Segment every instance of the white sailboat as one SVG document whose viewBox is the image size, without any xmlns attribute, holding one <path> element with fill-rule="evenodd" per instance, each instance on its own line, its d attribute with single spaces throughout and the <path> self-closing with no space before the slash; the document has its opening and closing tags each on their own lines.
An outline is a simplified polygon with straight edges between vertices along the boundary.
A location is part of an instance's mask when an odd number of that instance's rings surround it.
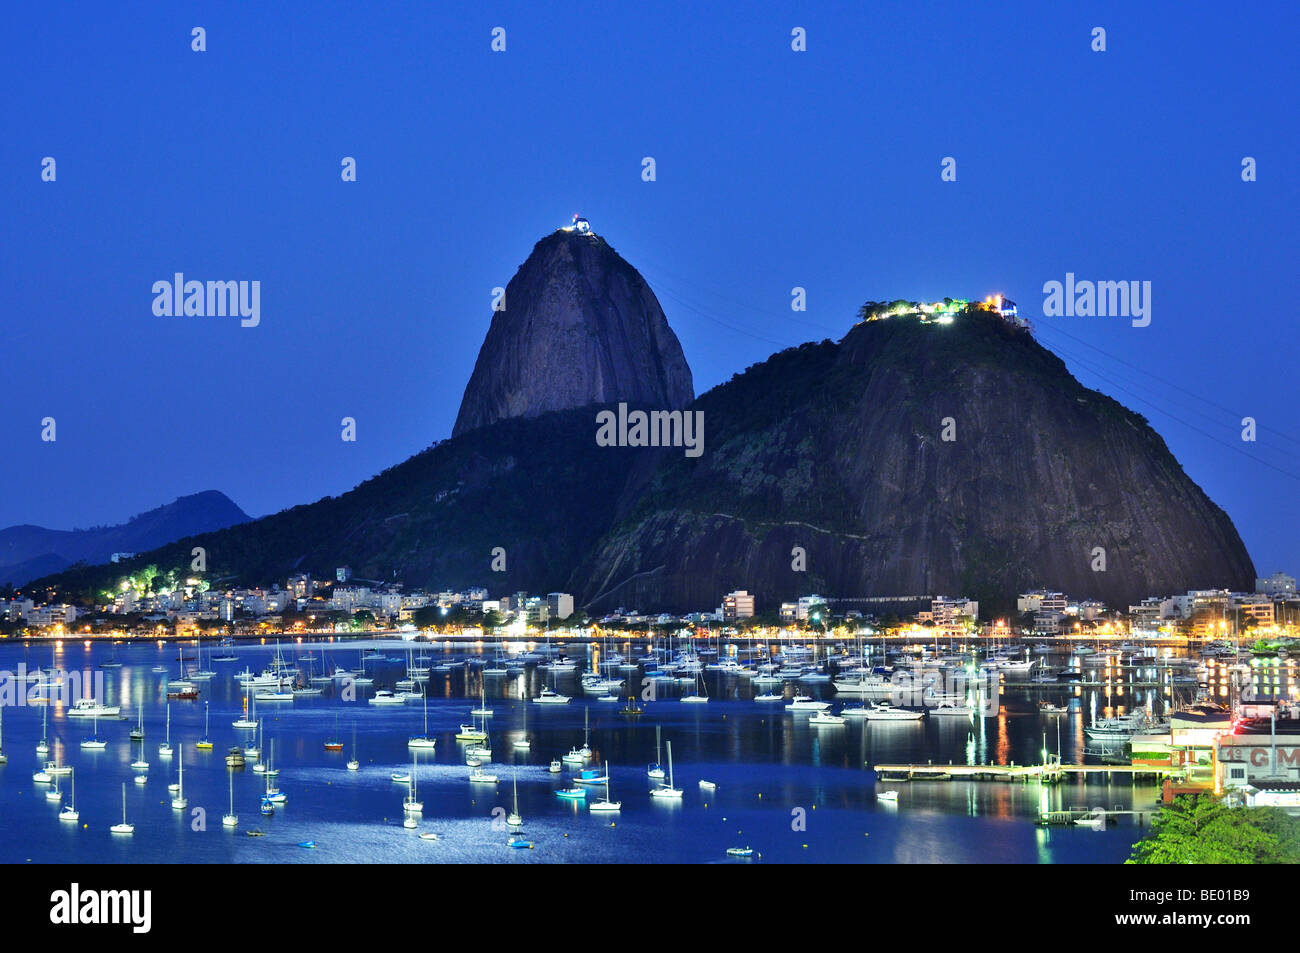
<svg viewBox="0 0 1300 953">
<path fill-rule="evenodd" d="M 149 762 L 145 760 L 144 749 L 144 740 L 142 736 L 139 740 L 140 746 L 139 757 L 130 764 L 131 768 L 138 771 L 147 771 L 149 767 Z"/>
<path fill-rule="evenodd" d="M 360 766 L 356 751 L 356 728 L 354 723 L 353 734 L 353 748 L 352 759 L 347 762 L 346 769 L 350 771 L 359 771 Z"/>
<path fill-rule="evenodd" d="M 91 738 L 83 739 L 79 746 L 84 749 L 101 750 L 106 748 L 107 742 L 98 738 L 97 729 L 98 716 L 96 715 L 93 722 L 94 728 L 94 733 Z"/>
<path fill-rule="evenodd" d="M 589 746 L 589 707 L 585 707 L 584 712 L 584 745 L 580 748 L 574 747 L 561 759 L 566 763 L 580 765 L 590 759 L 592 752 Z"/>
<path fill-rule="evenodd" d="M 259 723 L 256 719 L 256 699 L 254 698 L 252 703 L 251 712 L 252 717 L 250 717 L 249 694 L 249 686 L 245 683 L 245 691 L 244 708 L 240 718 L 232 722 L 232 727 L 240 729 L 253 729 L 257 728 Z"/>
<path fill-rule="evenodd" d="M 408 740 L 408 748 L 414 749 L 421 748 L 433 749 L 436 745 L 436 739 L 429 737 L 428 733 L 427 716 L 427 694 L 422 696 L 423 704 L 423 731 L 421 735 L 415 736 L 411 736 Z"/>
<path fill-rule="evenodd" d="M 267 779 L 267 797 L 274 803 L 280 804 L 287 802 L 287 796 L 277 787 L 270 787 L 270 779 L 279 775 L 279 770 L 273 766 L 274 756 L 274 738 L 271 743 L 269 756 L 266 763 L 265 775 Z"/>
<path fill-rule="evenodd" d="M 52 764 L 47 764 L 42 772 L 37 773 L 44 775 L 45 781 L 53 781 L 54 787 L 46 792 L 45 796 L 47 800 L 62 802 L 62 795 L 60 785 L 59 778 L 64 772 L 58 770 L 57 760 Z"/>
<path fill-rule="evenodd" d="M 656 780 L 663 780 L 665 773 L 661 765 L 660 759 L 661 755 L 661 728 L 657 724 L 656 729 L 656 761 L 647 767 L 647 774 L 649 778 Z"/>
<path fill-rule="evenodd" d="M 158 753 L 161 758 L 170 758 L 173 753 L 173 749 L 170 743 L 170 704 L 166 704 L 166 732 L 164 742 L 159 745 Z"/>
<path fill-rule="evenodd" d="M 122 822 L 119 824 L 115 824 L 110 827 L 110 832 L 116 834 L 133 834 L 135 829 L 135 825 L 127 822 L 126 809 L 126 787 L 124 782 L 122 785 Z"/>
<path fill-rule="evenodd" d="M 47 735 L 47 723 L 48 701 L 46 699 L 42 705 L 42 737 L 36 748 L 36 753 L 40 756 L 44 756 L 48 754 L 49 750 L 49 745 Z"/>
<path fill-rule="evenodd" d="M 667 784 L 658 786 L 650 791 L 651 796 L 662 799 L 682 799 L 683 791 L 674 787 L 673 778 L 673 770 L 671 748 L 671 740 L 666 743 L 667 748 L 668 770 L 668 779 Z"/>
<path fill-rule="evenodd" d="M 79 820 L 79 813 L 75 807 L 75 772 L 71 778 L 71 786 L 70 803 L 60 811 L 59 818 L 62 821 L 70 821 L 74 822 Z"/>
<path fill-rule="evenodd" d="M 4 752 L 3 743 L 3 707 L 0 705 L 0 764 L 4 764 L 7 763 L 7 756 Z"/>
<path fill-rule="evenodd" d="M 263 728 L 260 718 L 257 722 L 257 740 L 255 744 L 251 738 L 243 750 L 246 758 L 260 759 L 262 746 Z"/>
<path fill-rule="evenodd" d="M 485 683 L 481 682 L 481 698 L 480 707 L 472 710 L 470 714 L 481 716 L 485 718 L 493 715 L 493 710 L 487 707 L 485 699 Z"/>
<path fill-rule="evenodd" d="M 522 819 L 518 809 L 517 786 L 517 766 L 514 770 L 513 785 L 513 810 L 507 817 L 507 824 L 514 827 L 518 827 L 522 825 Z"/>
<path fill-rule="evenodd" d="M 605 797 L 588 805 L 588 810 L 592 812 L 600 812 L 609 813 L 621 811 L 621 802 L 615 802 L 610 799 L 610 783 L 608 762 L 606 760 L 605 767 Z"/>
<path fill-rule="evenodd" d="M 700 671 L 695 671 L 695 677 L 696 683 L 694 691 L 690 695 L 682 696 L 680 701 L 684 703 L 705 703 L 709 701 L 706 690 L 703 689 L 702 675 Z"/>
<path fill-rule="evenodd" d="M 413 765 L 408 788 L 408 794 L 404 801 L 404 810 L 407 815 L 422 815 L 422 804 L 417 797 L 417 777 L 418 765 L 416 752 L 412 750 L 412 761 Z"/>
<path fill-rule="evenodd" d="M 223 816 L 222 822 L 224 827 L 232 828 L 237 826 L 238 822 L 238 816 L 234 813 L 233 804 L 233 768 L 228 768 L 229 792 L 229 812 Z"/>
<path fill-rule="evenodd" d="M 183 747 L 178 754 L 178 780 L 176 796 L 172 798 L 171 803 L 172 808 L 178 810 L 182 810 L 186 808 L 187 804 L 187 800 L 184 796 L 183 789 Z"/>
</svg>

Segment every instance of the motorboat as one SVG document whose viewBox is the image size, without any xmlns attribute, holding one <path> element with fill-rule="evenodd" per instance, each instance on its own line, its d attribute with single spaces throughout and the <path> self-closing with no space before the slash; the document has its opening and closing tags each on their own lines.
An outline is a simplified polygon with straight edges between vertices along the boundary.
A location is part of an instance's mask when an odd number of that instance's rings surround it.
<svg viewBox="0 0 1300 953">
<path fill-rule="evenodd" d="M 866 720 L 871 721 L 916 722 L 924 718 L 925 714 L 924 710 L 897 708 L 888 703 L 878 703 L 870 708 L 865 715 Z"/>
<path fill-rule="evenodd" d="M 792 711 L 800 711 L 819 712 L 827 710 L 831 707 L 831 703 L 817 700 L 805 695 L 795 695 L 791 702 L 786 705 L 786 709 Z"/>
<path fill-rule="evenodd" d="M 543 688 L 539 695 L 532 701 L 537 704 L 564 704 L 568 703 L 572 700 L 570 696 L 563 695 L 556 692 L 549 688 Z"/>
<path fill-rule="evenodd" d="M 73 718 L 117 717 L 120 713 L 120 706 L 111 706 L 102 704 L 94 699 L 82 698 L 77 700 L 74 704 L 66 713 L 66 717 Z"/>
<path fill-rule="evenodd" d="M 1148 723 L 1148 718 L 1144 710 L 1139 709 L 1126 715 L 1109 718 L 1098 719 L 1094 724 L 1084 728 L 1086 737 L 1091 740 L 1126 740 L 1136 733 Z"/>
</svg>

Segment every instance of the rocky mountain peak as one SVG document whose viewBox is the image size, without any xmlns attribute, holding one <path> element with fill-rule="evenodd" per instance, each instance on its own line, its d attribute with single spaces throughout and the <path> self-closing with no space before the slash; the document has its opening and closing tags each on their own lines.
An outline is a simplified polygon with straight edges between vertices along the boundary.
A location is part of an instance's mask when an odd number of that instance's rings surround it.
<svg viewBox="0 0 1300 953">
<path fill-rule="evenodd" d="M 621 401 L 657 408 L 683 408 L 694 396 L 691 370 L 656 297 L 642 276 L 582 219 L 541 239 L 505 289 L 503 309 L 495 312 L 462 400 L 453 435 L 459 435 L 502 419 L 538 416 L 548 412 Z"/>
</svg>

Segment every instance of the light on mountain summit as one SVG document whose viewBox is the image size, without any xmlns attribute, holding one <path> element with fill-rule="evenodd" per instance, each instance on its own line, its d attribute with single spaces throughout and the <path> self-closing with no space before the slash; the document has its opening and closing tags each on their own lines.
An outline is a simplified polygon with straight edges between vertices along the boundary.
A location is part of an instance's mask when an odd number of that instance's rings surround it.
<svg viewBox="0 0 1300 953">
<path fill-rule="evenodd" d="M 588 220 L 575 213 L 573 216 L 571 225 L 564 228 L 563 230 L 570 231 L 575 231 L 581 234 L 590 234 L 591 230 Z"/>
</svg>

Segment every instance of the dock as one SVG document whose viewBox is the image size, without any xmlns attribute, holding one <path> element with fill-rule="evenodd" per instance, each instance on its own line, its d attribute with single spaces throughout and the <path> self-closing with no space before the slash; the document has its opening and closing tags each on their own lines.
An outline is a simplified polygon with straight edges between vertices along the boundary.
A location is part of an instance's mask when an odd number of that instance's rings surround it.
<svg viewBox="0 0 1300 953">
<path fill-rule="evenodd" d="M 1147 765 L 1112 765 L 1066 764 L 1050 761 L 1045 764 L 1032 765 L 998 764 L 965 765 L 952 763 L 946 764 L 885 764 L 869 765 L 881 782 L 941 781 L 959 778 L 974 780 L 1017 781 L 1025 782 L 1036 780 L 1046 783 L 1055 783 L 1070 775 L 1088 777 L 1098 775 L 1111 776 L 1127 776 L 1132 781 L 1147 777 L 1157 779 L 1182 777 L 1186 770 L 1181 766 Z"/>
</svg>

